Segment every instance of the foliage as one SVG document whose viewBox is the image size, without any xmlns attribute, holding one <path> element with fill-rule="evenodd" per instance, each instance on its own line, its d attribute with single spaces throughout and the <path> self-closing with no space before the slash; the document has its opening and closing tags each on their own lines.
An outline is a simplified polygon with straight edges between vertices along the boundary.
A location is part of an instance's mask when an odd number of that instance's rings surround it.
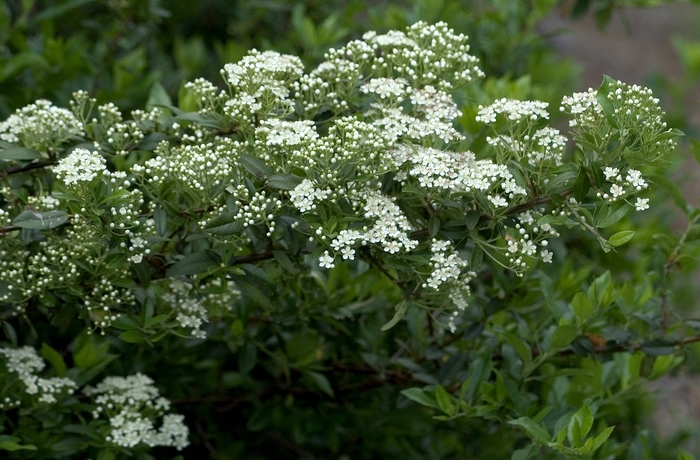
<svg viewBox="0 0 700 460">
<path fill-rule="evenodd" d="M 0 297 L 3 318 L 1 448 L 14 458 L 171 458 L 190 441 L 181 455 L 226 458 L 338 458 L 675 458 L 675 451 L 657 448 L 654 434 L 640 428 L 644 413 L 644 383 L 670 372 L 684 360 L 684 346 L 695 341 L 696 321 L 672 322 L 676 268 L 698 236 L 699 210 L 685 203 L 675 184 L 662 175 L 680 133 L 667 127 L 651 92 L 606 78 L 599 90 L 564 97 L 570 67 L 550 73 L 552 59 L 532 32 L 535 19 L 552 5 L 529 11 L 520 1 L 459 13 L 453 3 L 417 2 L 413 10 L 390 7 L 378 31 L 325 54 L 325 62 L 307 74 L 300 58 L 268 51 L 246 53 L 226 42 L 233 63 L 222 66 L 225 89 L 199 78 L 180 87 L 177 107 L 158 80 L 161 76 L 150 53 L 138 72 L 155 72 L 143 85 L 107 83 L 97 101 L 81 90 L 63 107 L 39 99 L 0 123 L 2 174 Z M 326 40 L 312 4 L 306 12 L 279 4 L 294 17 L 291 33 L 267 17 L 257 16 L 269 42 L 314 64 L 346 29 L 358 28 L 351 15 L 337 17 Z M 661 194 L 669 193 L 690 222 L 678 238 L 659 219 Z M 449 18 L 471 32 L 470 43 L 443 24 L 406 26 L 421 15 Z M 551 111 L 570 115 L 573 151 L 565 152 L 566 139 L 549 121 Z M 178 62 L 182 75 L 208 74 L 210 59 Z M 121 106 L 143 105 L 126 120 L 108 91 Z M 243 6 L 240 19 L 260 14 L 264 7 Z M 58 101 L 77 80 L 55 89 Z M 150 10 L 132 14 L 165 15 L 154 2 Z M 283 45 L 275 31 L 299 38 Z M 509 40 L 502 27 L 519 31 Z M 383 35 L 391 25 L 404 30 Z"/>
</svg>

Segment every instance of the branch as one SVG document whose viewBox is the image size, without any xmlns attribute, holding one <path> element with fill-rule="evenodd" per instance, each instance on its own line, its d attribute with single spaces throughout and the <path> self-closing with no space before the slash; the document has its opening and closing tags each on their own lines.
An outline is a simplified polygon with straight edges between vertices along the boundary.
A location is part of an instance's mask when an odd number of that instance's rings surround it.
<svg viewBox="0 0 700 460">
<path fill-rule="evenodd" d="M 538 197 L 528 202 L 510 208 L 506 211 L 506 215 L 518 214 L 524 211 L 543 204 L 548 203 L 552 201 L 552 196 L 545 196 L 543 197 Z M 559 194 L 563 197 L 573 194 L 573 188 L 569 189 L 565 190 Z"/>
<path fill-rule="evenodd" d="M 0 171 L 0 177 L 4 177 L 7 175 L 9 175 L 29 171 L 31 170 L 43 168 L 47 166 L 52 166 L 56 163 L 45 161 L 38 161 L 40 162 L 31 163 L 26 165 L 20 166 L 14 166 Z"/>
</svg>

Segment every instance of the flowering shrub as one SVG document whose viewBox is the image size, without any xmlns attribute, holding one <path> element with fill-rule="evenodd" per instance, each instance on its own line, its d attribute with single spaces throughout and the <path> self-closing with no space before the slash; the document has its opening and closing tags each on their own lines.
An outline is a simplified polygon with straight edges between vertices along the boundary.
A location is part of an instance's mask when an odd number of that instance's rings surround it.
<svg viewBox="0 0 700 460">
<path fill-rule="evenodd" d="M 372 33 L 326 53 L 326 61 L 307 74 L 297 57 L 255 50 L 221 70 L 226 90 L 200 78 L 185 86 L 199 110 L 187 113 L 162 95 L 149 111 L 135 111 L 127 122 L 113 104 L 99 105 L 84 92 L 75 93 L 70 112 L 42 100 L 19 111 L 0 126 L 2 174 L 0 305 L 7 345 L 0 350 L 4 385 L 1 448 L 18 454 L 31 448 L 43 455 L 152 458 L 146 452 L 157 445 L 185 449 L 196 431 L 196 447 L 213 456 L 284 456 L 250 434 L 255 433 L 301 455 L 367 457 L 360 444 L 372 442 L 379 457 L 430 456 L 434 458 L 618 458 L 633 444 L 635 421 L 620 414 L 626 402 L 639 398 L 643 381 L 663 375 L 682 361 L 675 348 L 695 340 L 666 324 L 668 290 L 664 283 L 689 233 L 672 246 L 658 284 L 570 258 L 569 239 L 582 237 L 588 257 L 634 257 L 635 231 L 628 214 L 648 210 L 652 174 L 672 156 L 680 131 L 667 128 L 657 101 L 647 89 L 606 78 L 599 89 L 564 97 L 560 106 L 505 98 L 488 102 L 479 82 L 484 75 L 466 40 L 445 25 L 418 22 L 402 31 Z M 570 115 L 570 138 L 548 123 L 551 109 Z M 202 420 L 198 407 L 237 412 L 235 421 Z M 43 358 L 51 363 L 55 377 L 41 377 Z M 322 424 L 304 423 L 315 412 L 325 413 Z M 700 212 L 688 207 L 692 230 Z M 54 349 L 69 341 L 66 354 Z M 25 344 L 41 344 L 40 353 Z"/>
</svg>

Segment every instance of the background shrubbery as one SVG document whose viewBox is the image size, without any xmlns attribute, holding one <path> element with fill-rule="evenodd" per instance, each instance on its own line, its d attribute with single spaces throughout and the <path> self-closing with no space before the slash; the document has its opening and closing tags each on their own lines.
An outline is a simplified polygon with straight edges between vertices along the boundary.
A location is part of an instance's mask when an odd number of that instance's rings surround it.
<svg viewBox="0 0 700 460">
<path fill-rule="evenodd" d="M 50 292 L 30 301 L 25 317 L 12 317 L 12 305 L 1 305 L 5 346 L 32 345 L 51 366 L 47 375 L 68 376 L 83 384 L 95 385 L 106 375 L 148 374 L 189 426 L 191 446 L 182 452 L 183 458 L 509 458 L 517 448 L 526 459 L 531 438 L 544 445 L 540 431 L 520 419 L 521 429 L 505 422 L 542 394 L 551 395 L 530 416 L 556 435 L 574 411 L 594 436 L 615 425 L 614 434 L 594 458 L 676 458 L 677 445 L 663 445 L 643 426 L 649 405 L 644 383 L 673 369 L 690 354 L 682 337 L 694 337 L 700 324 L 682 319 L 696 299 L 691 277 L 699 228 L 690 224 L 686 233 L 670 228 L 671 214 L 659 204 L 670 197 L 693 224 L 699 212 L 686 204 L 676 184 L 668 178 L 673 165 L 652 175 L 651 209 L 615 224 L 607 235 L 635 229 L 634 241 L 615 252 L 603 252 L 595 234 L 569 231 L 553 242 L 556 261 L 521 280 L 470 248 L 472 268 L 485 264 L 474 292 L 479 311 L 452 336 L 424 309 L 408 308 L 401 323 L 384 332 L 403 294 L 390 279 L 405 268 L 399 265 L 380 270 L 364 261 L 321 272 L 296 236 L 285 235 L 287 247 L 267 247 L 253 230 L 253 254 L 228 254 L 244 269 L 230 272 L 242 294 L 233 311 L 206 325 L 207 341 L 176 336 L 188 332 L 165 325 L 156 306 L 166 290 L 164 277 L 188 276 L 216 268 L 191 255 L 214 247 L 211 233 L 192 231 L 198 217 L 164 201 L 153 213 L 160 250 L 127 268 L 123 288 L 135 288 L 137 308 L 126 308 L 104 336 L 87 333 L 85 310 L 60 300 L 82 298 L 81 288 L 55 299 Z M 252 48 L 299 55 L 309 69 L 321 62 L 326 51 L 372 30 L 381 33 L 420 21 L 445 21 L 458 32 L 469 35 L 471 50 L 487 78 L 457 97 L 465 101 L 460 125 L 475 153 L 487 149 L 487 128 L 475 121 L 478 106 L 504 97 L 548 101 L 555 126 L 567 126 L 558 109 L 562 97 L 574 92 L 576 66 L 557 57 L 536 30 L 536 23 L 555 9 L 557 2 L 474 1 L 340 2 L 149 2 L 72 0 L 51 2 L 7 1 L 0 6 L 0 120 L 42 97 L 67 108 L 75 90 L 85 90 L 101 104 L 112 102 L 124 112 L 172 103 L 187 113 L 198 111 L 197 100 L 184 84 L 201 76 L 224 88 L 219 71 L 225 63 L 238 61 Z M 87 411 L 87 399 L 81 395 L 57 408 L 29 415 L 10 407 L 0 417 L 3 429 L 0 448 L 31 444 L 37 451 L 11 450 L 6 454 L 18 458 L 114 458 L 125 453 L 102 447 L 95 428 L 71 415 L 78 406 Z M 2 198 L 3 209 L 22 204 L 31 213 L 46 178 L 34 170 L 31 158 L 0 156 L 5 189 L 14 191 Z M 535 318 L 534 311 L 550 308 L 561 328 L 562 355 L 548 355 L 540 374 L 519 380 L 523 368 L 539 358 L 529 347 L 558 324 L 548 316 Z M 162 131 L 141 120 L 153 133 L 138 145 L 124 147 L 138 155 L 109 157 L 114 171 L 130 168 L 178 128 Z M 613 11 L 613 2 L 570 2 L 572 17 L 593 8 L 602 26 Z M 210 119 L 183 117 L 171 106 L 163 118 L 189 126 L 212 127 Z M 174 449 L 138 447 L 134 451 L 137 458 L 174 458 Z M 428 220 L 430 236 L 455 237 L 439 218 Z M 41 232 L 23 232 L 19 239 L 36 251 Z M 263 166 L 253 162 L 244 168 L 260 179 L 270 176 Z M 669 127 L 687 129 L 683 115 L 675 115 Z M 554 449 L 542 449 L 540 458 L 562 458 Z M 206 284 L 206 294 L 225 296 L 217 285 Z M 683 85 L 664 87 L 679 100 Z M 575 193 L 587 195 L 585 173 Z M 94 139 L 107 138 L 96 124 Z M 691 55 L 688 75 L 696 75 Z M 572 161 L 584 161 L 578 151 Z"/>
</svg>

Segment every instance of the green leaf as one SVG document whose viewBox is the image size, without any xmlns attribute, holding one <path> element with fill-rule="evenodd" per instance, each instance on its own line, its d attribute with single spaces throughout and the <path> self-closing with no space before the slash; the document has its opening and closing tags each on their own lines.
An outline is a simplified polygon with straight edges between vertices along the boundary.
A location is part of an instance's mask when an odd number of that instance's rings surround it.
<svg viewBox="0 0 700 460">
<path fill-rule="evenodd" d="M 596 225 L 597 228 L 605 228 L 610 226 L 614 224 L 623 218 L 628 212 L 632 208 L 627 204 L 625 203 L 616 210 L 597 222 Z"/>
<path fill-rule="evenodd" d="M 549 214 L 540 218 L 537 222 L 537 226 L 540 227 L 545 224 L 556 225 L 564 225 L 568 228 L 573 228 L 574 222 L 567 216 L 558 215 L 554 216 L 554 215 Z"/>
<path fill-rule="evenodd" d="M 14 436 L 0 435 L 0 450 L 12 451 L 21 450 L 37 450 L 37 447 L 33 445 L 24 445 L 18 444 L 21 442 L 21 438 Z"/>
<path fill-rule="evenodd" d="M 246 342 L 241 349 L 238 355 L 238 371 L 243 374 L 247 374 L 255 367 L 257 360 L 257 347 L 251 342 Z"/>
<path fill-rule="evenodd" d="M 332 398 L 334 398 L 334 392 L 326 376 L 320 373 L 306 370 L 302 372 L 311 378 L 311 379 L 319 389 L 325 393 Z"/>
<path fill-rule="evenodd" d="M 517 419 L 509 421 L 508 424 L 519 426 L 523 428 L 532 440 L 539 444 L 546 445 L 551 439 L 550 435 L 546 428 L 536 423 L 528 417 L 522 417 Z"/>
<path fill-rule="evenodd" d="M 65 223 L 69 220 L 69 216 L 65 212 L 56 210 L 44 212 L 38 212 L 29 210 L 23 212 L 16 217 L 13 222 L 13 225 L 23 228 L 35 230 L 46 230 L 55 228 Z"/>
<path fill-rule="evenodd" d="M 589 438 L 584 445 L 584 449 L 586 453 L 592 453 L 596 451 L 609 437 L 613 431 L 615 427 L 608 427 L 602 432 L 597 436 L 593 438 Z"/>
<path fill-rule="evenodd" d="M 617 82 L 605 74 L 604 79 L 597 92 L 597 100 L 600 105 L 609 124 L 616 128 L 619 126 L 617 122 L 617 117 L 614 111 L 615 109 L 611 100 L 607 97 L 610 90 L 609 85 L 612 84 L 614 88 Z"/>
<path fill-rule="evenodd" d="M 275 259 L 284 269 L 292 273 L 296 273 L 298 270 L 289 257 L 284 251 L 274 250 L 272 252 Z"/>
<path fill-rule="evenodd" d="M 653 183 L 663 188 L 671 197 L 675 205 L 684 212 L 687 213 L 687 203 L 682 191 L 677 182 L 676 182 L 661 174 L 652 174 L 648 176 Z"/>
<path fill-rule="evenodd" d="M 572 447 L 577 448 L 583 446 L 583 441 L 592 427 L 594 418 L 588 400 L 571 418 L 567 427 L 567 437 Z"/>
<path fill-rule="evenodd" d="M 526 447 L 519 449 L 513 452 L 512 457 L 511 455 L 511 460 L 528 460 L 530 459 L 539 452 L 539 448 L 534 444 L 531 444 Z"/>
<path fill-rule="evenodd" d="M 550 343 L 550 347 L 551 351 L 557 351 L 562 349 L 568 346 L 577 336 L 578 330 L 575 326 L 571 325 L 559 325 L 553 333 L 551 339 Z"/>
<path fill-rule="evenodd" d="M 400 393 L 409 399 L 422 405 L 425 406 L 437 409 L 441 409 L 437 403 L 433 397 L 432 397 L 421 388 L 410 388 L 401 391 Z"/>
<path fill-rule="evenodd" d="M 683 449 L 679 449 L 677 455 L 677 460 L 696 460 L 696 457 L 691 454 Z"/>
<path fill-rule="evenodd" d="M 682 363 L 684 359 L 683 356 L 674 356 L 672 353 L 667 355 L 658 356 L 654 359 L 654 363 L 652 368 L 652 372 L 649 378 L 652 380 L 660 377 L 666 374 L 672 369 Z"/>
<path fill-rule="evenodd" d="M 574 191 L 573 196 L 578 202 L 582 202 L 584 198 L 588 192 L 590 188 L 590 181 L 585 167 L 581 166 L 573 187 Z"/>
<path fill-rule="evenodd" d="M 60 16 L 69 11 L 95 1 L 96 0 L 70 0 L 65 2 L 61 2 L 53 7 L 43 8 L 35 15 L 31 19 L 28 24 L 37 24 L 52 18 Z"/>
<path fill-rule="evenodd" d="M 285 190 L 289 191 L 292 190 L 301 183 L 303 179 L 295 175 L 279 173 L 275 173 L 270 176 L 267 180 L 267 184 L 271 187 L 276 189 Z"/>
<path fill-rule="evenodd" d="M 620 246 L 626 243 L 632 239 L 636 231 L 622 231 L 612 235 L 608 240 L 609 244 L 615 247 Z"/>
<path fill-rule="evenodd" d="M 130 343 L 140 343 L 146 339 L 145 335 L 141 331 L 135 330 L 131 330 L 123 332 L 118 336 L 122 341 Z"/>
<path fill-rule="evenodd" d="M 257 177 L 261 179 L 272 176 L 274 174 L 274 170 L 267 165 L 260 159 L 252 155 L 246 154 L 241 154 L 239 159 L 239 163 L 249 172 Z"/>
<path fill-rule="evenodd" d="M 156 107 L 161 106 L 172 106 L 172 101 L 170 97 L 165 89 L 160 82 L 155 82 L 151 87 L 146 104 L 146 110 L 149 111 Z"/>
<path fill-rule="evenodd" d="M 122 313 L 117 319 L 112 322 L 112 326 L 122 330 L 138 330 L 142 326 L 138 322 L 128 315 Z"/>
<path fill-rule="evenodd" d="M 690 149 L 693 156 L 698 164 L 700 165 L 700 140 L 692 139 L 690 139 Z"/>
<path fill-rule="evenodd" d="M 582 292 L 577 292 L 574 297 L 571 304 L 574 313 L 580 322 L 584 322 L 591 317 L 595 310 L 594 306 L 586 294 Z"/>
<path fill-rule="evenodd" d="M 669 339 L 663 338 L 657 338 L 645 342 L 641 344 L 641 350 L 648 355 L 653 356 L 669 355 L 675 352 L 675 343 Z"/>
<path fill-rule="evenodd" d="M 484 257 L 484 252 L 481 247 L 482 246 L 475 245 L 471 253 L 470 258 L 470 262 L 469 266 L 471 271 L 477 271 L 482 266 Z"/>
<path fill-rule="evenodd" d="M 96 460 L 116 460 L 116 454 L 112 451 L 111 450 L 103 449 L 98 452 Z"/>
<path fill-rule="evenodd" d="M 193 275 L 201 273 L 206 273 L 209 267 L 216 263 L 211 258 L 208 253 L 203 251 L 190 254 L 181 259 L 169 268 L 166 273 L 166 277 L 175 277 L 189 275 Z"/>
<path fill-rule="evenodd" d="M 381 327 L 381 330 L 384 331 L 388 330 L 395 326 L 403 317 L 407 310 L 408 304 L 409 303 L 402 299 L 396 307 L 396 312 L 393 318 L 388 322 Z"/>
<path fill-rule="evenodd" d="M 430 216 L 428 224 L 428 228 L 430 237 L 435 237 L 439 231 L 441 223 L 439 217 L 434 214 Z"/>
<path fill-rule="evenodd" d="M 442 386 L 436 384 L 435 393 L 435 397 L 438 405 L 441 410 L 446 414 L 450 416 L 454 415 L 456 408 L 453 399 L 452 395 L 447 392 Z"/>
<path fill-rule="evenodd" d="M 6 60 L 0 68 L 0 82 L 4 81 L 27 68 L 39 70 L 46 70 L 50 68 L 50 64 L 44 57 L 39 54 L 34 53 L 30 51 L 24 51 L 14 55 L 8 60 Z"/>
<path fill-rule="evenodd" d="M 40 352 L 40 355 L 50 363 L 54 369 L 58 377 L 65 377 L 67 372 L 67 367 L 61 355 L 54 349 L 44 342 L 42 345 Z"/>
<path fill-rule="evenodd" d="M 187 112 L 177 115 L 175 118 L 176 121 L 189 121 L 195 123 L 204 127 L 219 130 L 223 128 L 219 122 L 212 118 L 204 116 L 197 112 Z"/>
<path fill-rule="evenodd" d="M 46 157 L 36 150 L 22 147 L 13 147 L 11 148 L 7 148 L 1 151 L 0 152 L 0 160 L 32 160 L 45 158 Z"/>
<path fill-rule="evenodd" d="M 163 209 L 156 209 L 153 214 L 156 230 L 157 234 L 162 237 L 166 235 L 167 229 L 167 212 Z"/>
<path fill-rule="evenodd" d="M 213 219 L 206 225 L 205 232 L 218 235 L 230 235 L 240 233 L 245 228 L 243 220 L 237 218 L 235 213 L 231 212 L 224 212 Z"/>
<path fill-rule="evenodd" d="M 78 451 L 83 449 L 87 447 L 87 443 L 81 439 L 77 437 L 66 437 L 52 445 L 52 450 L 59 452 L 65 452 Z"/>
<path fill-rule="evenodd" d="M 532 360 L 532 352 L 530 347 L 524 340 L 517 336 L 509 333 L 504 333 L 503 338 L 507 343 L 513 347 L 518 355 L 523 361 L 526 366 L 530 364 Z"/>
</svg>

